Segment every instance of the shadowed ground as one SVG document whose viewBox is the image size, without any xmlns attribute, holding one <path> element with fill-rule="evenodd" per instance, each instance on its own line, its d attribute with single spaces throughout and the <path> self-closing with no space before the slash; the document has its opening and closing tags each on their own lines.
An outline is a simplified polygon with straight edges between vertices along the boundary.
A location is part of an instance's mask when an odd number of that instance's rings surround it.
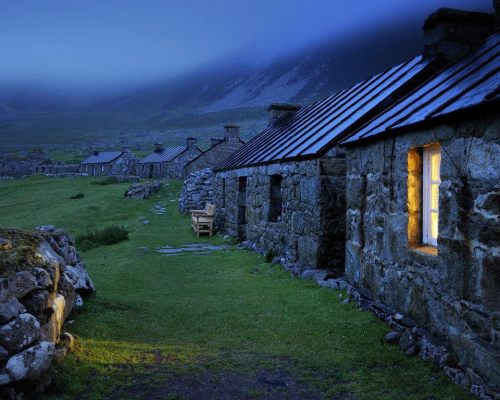
<svg viewBox="0 0 500 400">
<path fill-rule="evenodd" d="M 128 184 L 93 185 L 94 178 L 63 179 L 35 177 L 27 179 L 0 182 L 0 226 L 32 227 L 46 222 L 66 228 L 74 234 L 114 224 L 127 225 L 131 233 L 128 241 L 87 251 L 82 254 L 98 291 L 95 297 L 86 299 L 83 309 L 65 329 L 79 338 L 77 348 L 58 368 L 47 399 L 443 399 L 465 399 L 470 397 L 432 365 L 417 358 L 408 358 L 397 347 L 385 344 L 381 339 L 389 328 L 371 314 L 357 309 L 355 305 L 342 303 L 346 293 L 319 287 L 314 282 L 292 278 L 278 266 L 266 263 L 262 257 L 250 252 L 236 250 L 233 243 L 220 237 L 196 239 L 189 228 L 189 219 L 176 213 L 180 182 L 173 182 L 149 200 L 128 200 L 122 197 Z M 223 246 L 224 250 L 184 251 L 174 257 L 159 253 L 157 249 L 187 248 L 196 242 L 218 246 Z M 153 206 L 160 203 L 167 209 L 164 213 L 155 213 Z M 69 196 L 84 192 L 85 198 L 70 200 Z M 150 220 L 150 225 L 143 225 L 143 219 Z"/>
</svg>

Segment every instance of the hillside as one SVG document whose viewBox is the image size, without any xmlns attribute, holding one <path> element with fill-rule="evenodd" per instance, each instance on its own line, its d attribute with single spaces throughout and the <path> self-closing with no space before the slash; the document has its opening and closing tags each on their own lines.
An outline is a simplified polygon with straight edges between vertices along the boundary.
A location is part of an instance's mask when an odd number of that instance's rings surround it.
<svg viewBox="0 0 500 400">
<path fill-rule="evenodd" d="M 265 108 L 270 102 L 291 102 L 305 104 L 324 97 L 419 53 L 421 40 L 418 25 L 407 23 L 385 29 L 369 29 L 352 37 L 327 39 L 321 43 L 257 67 L 246 66 L 234 56 L 175 78 L 115 97 L 110 97 L 89 103 L 88 98 L 79 102 L 68 94 L 58 95 L 39 90 L 31 94 L 27 89 L 9 96 L 8 90 L 0 96 L 0 122 L 5 150 L 29 146 L 60 149 L 110 147 L 126 144 L 136 148 L 149 148 L 152 141 L 162 141 L 167 144 L 177 144 L 189 135 L 196 135 L 203 145 L 212 136 L 221 134 L 223 123 L 240 123 L 245 138 L 254 134 L 267 124 Z M 414 30 L 404 28 L 415 25 Z"/>
</svg>

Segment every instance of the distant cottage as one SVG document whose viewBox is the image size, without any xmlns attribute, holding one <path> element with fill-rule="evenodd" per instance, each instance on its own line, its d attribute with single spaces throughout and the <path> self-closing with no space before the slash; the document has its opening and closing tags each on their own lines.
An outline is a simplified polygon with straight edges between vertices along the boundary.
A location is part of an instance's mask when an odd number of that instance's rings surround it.
<svg viewBox="0 0 500 400">
<path fill-rule="evenodd" d="M 153 152 L 139 161 L 136 168 L 139 176 L 150 178 L 173 178 L 180 179 L 184 177 L 186 165 L 192 160 L 201 154 L 202 152 L 196 145 L 197 138 L 190 137 L 186 139 L 186 145 L 174 147 L 166 148 L 160 143 L 156 144 Z"/>
<path fill-rule="evenodd" d="M 137 161 L 137 159 L 127 146 L 120 151 L 95 151 L 87 158 L 81 162 L 79 171 L 83 173 L 87 173 L 91 176 L 122 175 L 129 175 L 134 173 L 134 166 Z"/>
<path fill-rule="evenodd" d="M 224 126 L 224 138 L 212 138 L 210 148 L 200 154 L 186 165 L 185 171 L 185 175 L 188 175 L 193 172 L 208 168 L 213 168 L 223 160 L 224 160 L 245 144 L 240 138 L 240 126 L 230 124 Z"/>
</svg>

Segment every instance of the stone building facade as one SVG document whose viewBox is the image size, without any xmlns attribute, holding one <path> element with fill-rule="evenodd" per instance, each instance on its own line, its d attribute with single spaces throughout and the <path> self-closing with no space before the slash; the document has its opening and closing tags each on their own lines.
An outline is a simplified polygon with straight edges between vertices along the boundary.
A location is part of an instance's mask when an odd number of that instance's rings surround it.
<svg viewBox="0 0 500 400">
<path fill-rule="evenodd" d="M 343 154 L 338 154 L 334 157 L 327 157 L 298 162 L 279 163 L 218 172 L 216 176 L 214 194 L 216 209 L 216 227 L 241 241 L 249 241 L 261 254 L 270 253 L 282 258 L 283 265 L 298 273 L 301 269 L 318 268 L 325 268 L 342 275 L 344 260 L 344 230 L 337 228 L 345 226 L 345 159 Z M 273 198 L 273 188 L 276 184 L 275 180 L 279 180 L 280 199 Z M 276 199 L 282 204 L 273 218 L 273 210 L 276 206 Z"/>
<path fill-rule="evenodd" d="M 86 159 L 80 164 L 79 172 L 86 173 L 90 176 L 126 175 L 132 175 L 135 171 L 135 165 L 138 160 L 136 156 L 132 153 L 128 147 L 124 147 L 121 151 L 108 151 L 104 152 L 100 151 L 95 151 Z"/>
<path fill-rule="evenodd" d="M 150 178 L 167 178 L 182 179 L 185 175 L 185 168 L 188 163 L 203 152 L 196 146 L 196 138 L 186 138 L 186 145 L 168 148 L 164 148 L 160 143 L 155 144 L 155 148 L 153 152 L 138 162 L 136 166 L 136 174 L 143 177 Z"/>
<path fill-rule="evenodd" d="M 40 163 L 35 167 L 34 174 L 59 174 L 74 173 L 78 173 L 80 169 L 80 165 L 76 164 L 67 164 L 63 162 L 59 161 L 55 161 L 48 159 Z"/>
<path fill-rule="evenodd" d="M 224 160 L 245 144 L 241 139 L 239 133 L 240 127 L 236 125 L 224 125 L 224 138 L 211 138 L 211 147 L 189 162 L 186 166 L 185 176 L 187 176 L 191 173 L 207 168 L 212 169 L 223 160 Z"/>
<path fill-rule="evenodd" d="M 498 77 L 500 33 L 490 37 L 485 44 L 445 70 L 411 94 L 397 102 L 347 140 L 347 216 L 346 277 L 350 283 L 369 290 L 370 296 L 409 317 L 441 341 L 457 355 L 457 363 L 448 369 L 461 376 L 460 381 L 499 395 L 500 374 L 500 121 L 498 97 L 494 82 Z M 474 69 L 481 62 L 482 69 Z"/>
</svg>

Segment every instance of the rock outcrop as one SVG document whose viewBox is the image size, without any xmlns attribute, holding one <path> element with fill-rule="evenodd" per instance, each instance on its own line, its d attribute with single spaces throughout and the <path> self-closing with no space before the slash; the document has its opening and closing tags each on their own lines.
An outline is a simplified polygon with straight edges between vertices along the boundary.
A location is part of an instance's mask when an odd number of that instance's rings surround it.
<svg viewBox="0 0 500 400">
<path fill-rule="evenodd" d="M 53 364 L 64 357 L 73 341 L 71 335 L 62 332 L 64 322 L 75 308 L 82 303 L 81 295 L 95 292 L 93 284 L 86 269 L 77 252 L 72 237 L 63 230 L 50 225 L 43 225 L 32 231 L 13 229 L 0 229 L 0 310 L 0 398 L 11 399 L 23 398 L 44 390 L 50 382 Z"/>
<path fill-rule="evenodd" d="M 204 209 L 206 202 L 213 202 L 213 191 L 214 173 L 209 167 L 204 169 L 191 173 L 185 181 L 179 197 L 179 211 L 182 213 L 188 213 L 194 209 Z"/>
<path fill-rule="evenodd" d="M 125 193 L 124 196 L 128 198 L 137 199 L 146 199 L 152 194 L 157 192 L 161 189 L 162 185 L 161 181 L 154 181 L 154 182 L 142 184 L 132 184 L 129 188 Z"/>
</svg>

